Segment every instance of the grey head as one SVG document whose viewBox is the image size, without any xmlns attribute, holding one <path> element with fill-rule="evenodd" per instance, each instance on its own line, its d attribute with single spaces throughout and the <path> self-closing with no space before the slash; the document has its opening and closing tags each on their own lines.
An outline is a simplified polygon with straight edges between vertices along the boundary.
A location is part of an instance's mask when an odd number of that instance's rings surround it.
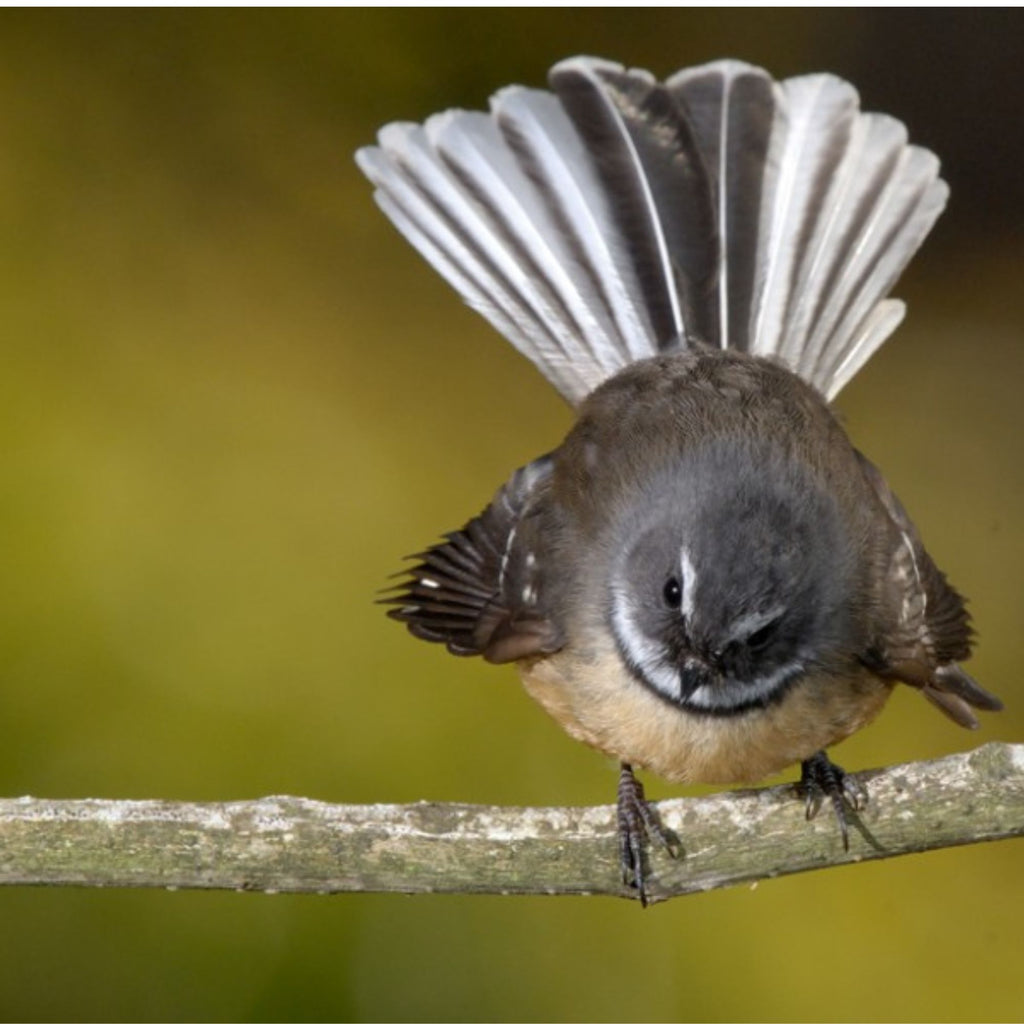
<svg viewBox="0 0 1024 1024">
<path fill-rule="evenodd" d="M 611 559 L 608 617 L 618 649 L 632 674 L 666 700 L 692 711 L 720 715 L 735 714 L 776 701 L 804 672 L 836 669 L 853 657 L 862 641 L 856 602 L 856 544 L 842 518 L 831 490 L 809 467 L 763 442 L 746 444 L 733 441 L 705 444 L 650 481 L 643 499 L 622 513 L 614 527 L 616 555 Z"/>
</svg>

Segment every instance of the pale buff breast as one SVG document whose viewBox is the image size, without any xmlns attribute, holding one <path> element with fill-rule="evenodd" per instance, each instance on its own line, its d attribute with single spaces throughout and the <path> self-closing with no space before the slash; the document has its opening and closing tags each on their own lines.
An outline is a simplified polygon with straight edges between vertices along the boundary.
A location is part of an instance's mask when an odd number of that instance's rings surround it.
<svg viewBox="0 0 1024 1024">
<path fill-rule="evenodd" d="M 809 757 L 855 732 L 876 717 L 893 686 L 864 671 L 849 680 L 811 676 L 798 681 L 777 704 L 738 715 L 718 717 L 686 713 L 653 694 L 625 670 L 614 650 L 583 661 L 566 650 L 551 656 L 519 664 L 525 688 L 572 736 L 626 763 L 645 768 L 675 783 L 713 783 L 754 782 Z"/>
</svg>

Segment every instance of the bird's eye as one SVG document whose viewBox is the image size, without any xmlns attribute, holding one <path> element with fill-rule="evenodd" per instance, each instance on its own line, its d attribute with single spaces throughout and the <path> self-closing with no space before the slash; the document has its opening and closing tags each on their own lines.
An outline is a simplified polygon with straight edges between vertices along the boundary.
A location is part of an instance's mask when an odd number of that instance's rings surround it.
<svg viewBox="0 0 1024 1024">
<path fill-rule="evenodd" d="M 663 590 L 663 598 L 668 608 L 677 609 L 681 606 L 682 592 L 679 580 L 674 577 L 670 577 L 665 584 Z"/>
<path fill-rule="evenodd" d="M 777 617 L 749 635 L 745 641 L 748 648 L 752 651 L 758 651 L 762 650 L 769 645 L 776 635 L 781 619 Z"/>
</svg>

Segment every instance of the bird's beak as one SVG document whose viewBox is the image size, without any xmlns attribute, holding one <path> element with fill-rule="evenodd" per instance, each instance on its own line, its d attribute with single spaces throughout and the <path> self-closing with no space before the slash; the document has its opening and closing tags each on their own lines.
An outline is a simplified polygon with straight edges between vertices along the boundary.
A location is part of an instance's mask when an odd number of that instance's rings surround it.
<svg viewBox="0 0 1024 1024">
<path fill-rule="evenodd" d="M 680 680 L 681 696 L 685 699 L 689 697 L 699 688 L 712 682 L 716 673 L 704 662 L 690 656 L 683 663 L 680 669 Z"/>
</svg>

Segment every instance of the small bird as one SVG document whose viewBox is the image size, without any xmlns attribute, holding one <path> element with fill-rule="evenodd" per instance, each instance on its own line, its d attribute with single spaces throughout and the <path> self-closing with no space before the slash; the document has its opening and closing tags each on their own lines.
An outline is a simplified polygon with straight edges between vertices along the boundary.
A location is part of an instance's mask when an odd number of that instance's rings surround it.
<svg viewBox="0 0 1024 1024">
<path fill-rule="evenodd" d="M 509 86 L 492 97 L 490 113 L 449 110 L 419 124 L 391 123 L 356 157 L 382 209 L 423 256 L 538 369 L 577 411 L 575 424 L 559 447 L 514 472 L 482 513 L 419 556 L 386 601 L 413 635 L 492 662 L 517 664 L 526 689 L 570 734 L 620 761 L 617 814 L 623 880 L 646 902 L 645 844 L 652 836 L 672 847 L 632 770 L 637 765 L 676 783 L 750 783 L 799 762 L 808 818 L 828 798 L 848 846 L 847 805 L 856 812 L 865 794 L 824 752 L 875 718 L 897 682 L 911 685 L 962 727 L 978 726 L 972 710 L 1002 707 L 958 665 L 971 653 L 971 631 L 963 599 L 934 564 L 904 508 L 873 464 L 854 448 L 829 404 L 902 320 L 905 306 L 887 294 L 945 206 L 948 190 L 932 152 L 908 144 L 905 126 L 887 115 L 860 112 L 856 89 L 829 73 L 775 81 L 761 68 L 730 59 L 682 70 L 664 80 L 599 59 L 577 56 L 551 68 L 548 91 Z"/>
</svg>

